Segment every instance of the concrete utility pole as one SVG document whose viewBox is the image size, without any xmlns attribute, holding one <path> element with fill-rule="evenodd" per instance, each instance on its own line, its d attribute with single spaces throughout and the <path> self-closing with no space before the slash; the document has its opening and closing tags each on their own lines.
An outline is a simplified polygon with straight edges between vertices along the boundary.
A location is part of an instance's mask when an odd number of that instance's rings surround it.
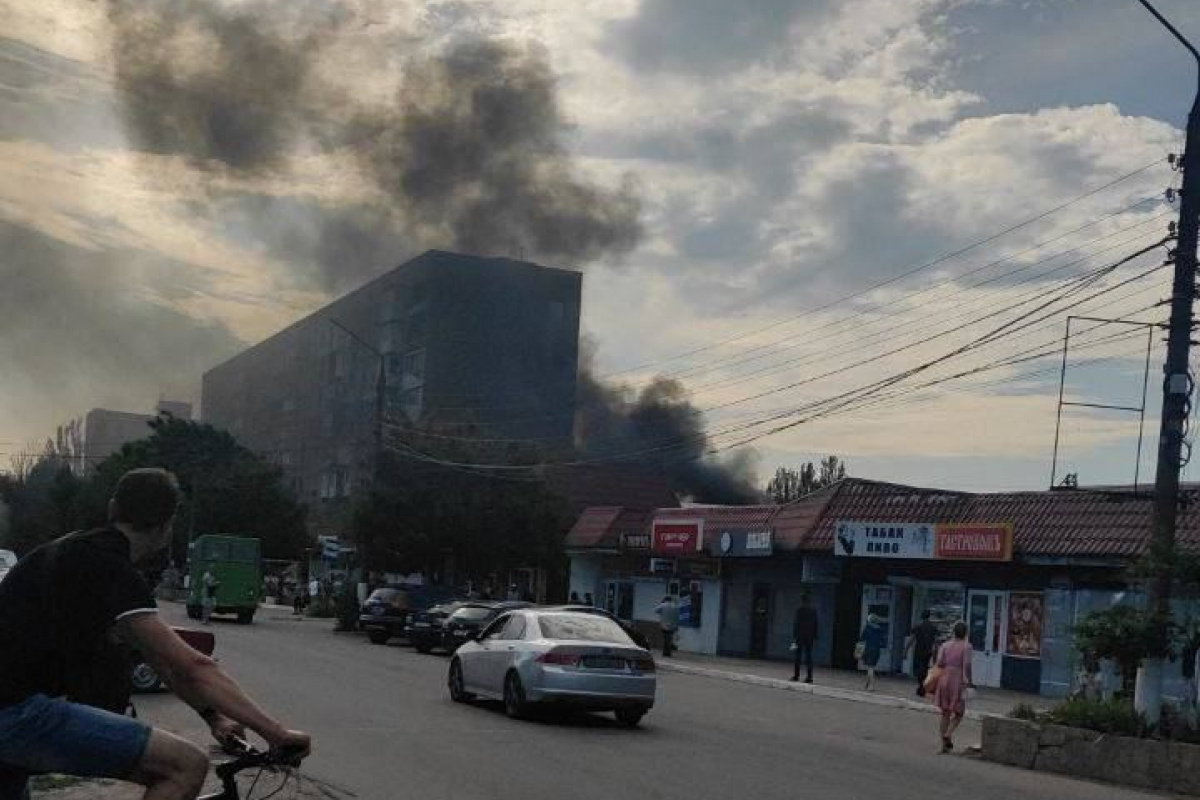
<svg viewBox="0 0 1200 800">
<path fill-rule="evenodd" d="M 1200 225 L 1200 158 L 1200 82 L 1198 78 L 1198 90 L 1188 117 L 1185 150 L 1180 162 L 1183 174 L 1181 206 L 1177 232 L 1167 356 L 1164 368 L 1164 385 L 1153 512 L 1152 547 L 1154 569 L 1147 591 L 1147 609 L 1161 621 L 1170 619 L 1171 565 L 1164 560 L 1172 552 L 1175 536 L 1184 429 L 1189 410 L 1193 386 L 1189 370 L 1189 356 L 1193 303 L 1196 288 L 1197 238 Z M 1158 721 L 1161 709 L 1162 659 L 1147 659 L 1138 678 L 1134 703 L 1152 724 Z M 1200 66 L 1200 52 L 1146 0 L 1138 0 L 1158 21 L 1187 48 Z"/>
</svg>

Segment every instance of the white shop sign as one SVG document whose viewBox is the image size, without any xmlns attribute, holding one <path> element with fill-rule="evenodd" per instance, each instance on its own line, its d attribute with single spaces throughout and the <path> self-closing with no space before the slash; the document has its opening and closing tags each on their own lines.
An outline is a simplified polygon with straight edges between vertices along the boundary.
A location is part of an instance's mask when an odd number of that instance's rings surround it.
<svg viewBox="0 0 1200 800">
<path fill-rule="evenodd" d="M 926 523 L 893 523 L 838 521 L 835 528 L 834 551 L 836 556 L 905 559 L 933 559 L 935 555 L 935 542 L 934 525 Z"/>
</svg>

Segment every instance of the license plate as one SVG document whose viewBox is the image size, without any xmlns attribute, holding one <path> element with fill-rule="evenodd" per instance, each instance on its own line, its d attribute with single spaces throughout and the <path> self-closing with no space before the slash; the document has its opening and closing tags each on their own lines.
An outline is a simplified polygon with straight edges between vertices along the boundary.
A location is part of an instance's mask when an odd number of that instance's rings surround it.
<svg viewBox="0 0 1200 800">
<path fill-rule="evenodd" d="M 466 637 L 468 632 L 464 630 L 458 630 L 453 632 L 454 637 Z"/>
<path fill-rule="evenodd" d="M 625 659 L 616 657 L 604 656 L 592 656 L 582 659 L 582 666 L 595 669 L 622 670 L 628 670 L 628 665 Z"/>
</svg>

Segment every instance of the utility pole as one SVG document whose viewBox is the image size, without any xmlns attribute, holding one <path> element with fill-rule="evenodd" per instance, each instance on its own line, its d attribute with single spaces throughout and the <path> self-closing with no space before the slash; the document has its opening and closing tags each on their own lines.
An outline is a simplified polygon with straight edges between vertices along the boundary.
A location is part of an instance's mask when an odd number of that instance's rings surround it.
<svg viewBox="0 0 1200 800">
<path fill-rule="evenodd" d="M 344 332 L 363 348 L 378 358 L 378 367 L 376 379 L 373 433 L 374 451 L 372 482 L 378 482 L 381 478 L 384 453 L 384 422 L 386 402 L 386 356 L 376 347 L 336 320 L 330 317 L 329 322 Z M 354 559 L 358 569 L 352 569 L 349 558 L 346 565 L 347 580 L 340 624 L 340 630 L 354 630 L 358 607 L 356 599 L 357 586 L 353 577 L 356 572 L 361 573 L 358 577 L 366 582 L 371 565 L 367 563 L 364 542 L 356 542 L 357 548 Z"/>
<path fill-rule="evenodd" d="M 1180 162 L 1183 174 L 1181 207 L 1177 231 L 1167 355 L 1165 366 L 1158 457 L 1155 484 L 1151 551 L 1154 565 L 1147 592 L 1147 609 L 1158 624 L 1165 624 L 1170 618 L 1172 571 L 1168 558 L 1174 546 L 1179 496 L 1179 486 L 1184 429 L 1190 406 L 1192 379 L 1189 373 L 1189 356 L 1193 303 L 1196 287 L 1197 239 L 1200 222 L 1200 154 L 1200 81 L 1198 77 L 1198 89 L 1188 117 L 1185 149 Z M 1162 659 L 1146 659 L 1139 676 L 1134 703 L 1152 724 L 1158 721 L 1161 711 Z M 1200 52 L 1146 0 L 1138 0 L 1192 55 L 1200 69 Z"/>
</svg>

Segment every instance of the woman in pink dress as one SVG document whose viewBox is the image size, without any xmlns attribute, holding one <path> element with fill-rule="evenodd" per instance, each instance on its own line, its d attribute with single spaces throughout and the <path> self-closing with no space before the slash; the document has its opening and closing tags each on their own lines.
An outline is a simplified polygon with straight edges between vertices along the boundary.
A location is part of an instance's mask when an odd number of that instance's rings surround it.
<svg viewBox="0 0 1200 800">
<path fill-rule="evenodd" d="M 972 664 L 972 649 L 967 639 L 967 624 L 960 621 L 954 627 L 952 640 L 943 644 L 938 653 L 936 664 L 942 669 L 934 694 L 934 701 L 941 711 L 941 722 L 942 752 L 950 752 L 953 748 L 952 736 L 964 717 L 966 709 L 967 690 L 973 687 Z"/>
</svg>

